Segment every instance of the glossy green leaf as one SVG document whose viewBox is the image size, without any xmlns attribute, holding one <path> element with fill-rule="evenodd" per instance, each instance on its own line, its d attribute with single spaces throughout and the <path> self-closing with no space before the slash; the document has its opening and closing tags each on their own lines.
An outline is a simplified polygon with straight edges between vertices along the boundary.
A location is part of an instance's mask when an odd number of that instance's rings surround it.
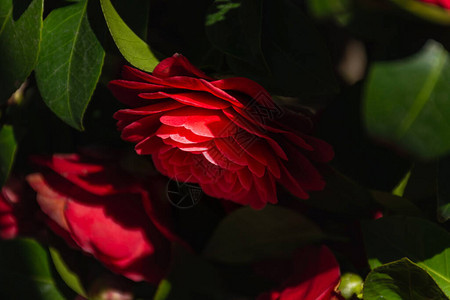
<svg viewBox="0 0 450 300">
<path fill-rule="evenodd" d="M 372 67 L 367 81 L 364 107 L 363 111 L 368 131 L 374 136 L 392 143 L 421 158 L 430 159 L 450 151 L 450 126 L 448 122 L 450 115 L 450 103 L 448 99 L 450 88 L 448 81 L 450 77 L 450 64 L 448 52 L 438 43 L 430 40 L 419 53 L 409 58 L 396 61 L 374 63 Z"/>
<path fill-rule="evenodd" d="M 302 11 L 300 7 L 291 0 L 268 1 L 258 0 L 215 0 L 206 19 L 206 31 L 211 43 L 227 55 L 227 63 L 236 74 L 247 77 L 257 81 L 267 88 L 285 95 L 296 95 L 327 94 L 336 92 L 338 88 L 332 70 L 330 58 L 325 45 L 314 25 Z"/>
<path fill-rule="evenodd" d="M 17 148 L 17 146 L 12 126 L 4 125 L 0 130 L 0 187 L 3 186 L 8 178 L 10 172 L 12 168 Z"/>
<path fill-rule="evenodd" d="M 7 299 L 60 300 L 65 299 L 58 289 L 51 272 L 48 255 L 45 249 L 35 241 L 30 239 L 15 239 L 17 240 L 0 241 L 0 299 Z"/>
<path fill-rule="evenodd" d="M 78 275 L 69 268 L 60 254 L 57 249 L 53 248 L 49 248 L 51 258 L 58 273 L 66 284 L 74 291 L 78 294 L 86 298 L 86 292 L 82 284 Z"/>
<path fill-rule="evenodd" d="M 30 74 L 36 65 L 39 53 L 42 29 L 43 0 L 34 0 L 18 20 L 14 21 L 12 15 L 13 9 L 12 4 L 12 0 L 2 0 L 0 6 L 0 100 L 0 104 L 8 100 L 12 93 L 20 87 L 20 86 Z"/>
<path fill-rule="evenodd" d="M 406 258 L 378 267 L 371 271 L 367 277 L 364 286 L 363 295 L 365 300 L 387 299 L 392 300 L 427 300 L 431 299 L 440 300 L 448 299 L 430 275 L 424 270 Z"/>
<path fill-rule="evenodd" d="M 155 67 L 159 62 L 157 58 L 153 54 L 149 46 L 142 40 L 127 26 L 114 8 L 110 1 L 111 0 L 100 0 L 104 16 L 111 34 L 119 50 L 126 60 L 132 65 L 140 69 L 151 73 Z"/>
<path fill-rule="evenodd" d="M 406 257 L 428 272 L 447 296 L 450 296 L 450 234 L 445 230 L 436 224 L 423 219 L 412 217 L 386 217 L 373 221 L 367 221 L 362 224 L 363 234 L 369 265 L 373 269 L 387 263 Z"/>
<path fill-rule="evenodd" d="M 41 51 L 36 69 L 36 76 L 39 89 L 45 103 L 58 117 L 71 126 L 82 131 L 83 127 L 82 121 L 85 111 L 98 81 L 103 64 L 104 52 L 91 29 L 86 14 L 87 1 L 85 0 L 68 6 L 53 10 L 46 18 L 44 24 Z"/>
<path fill-rule="evenodd" d="M 447 156 L 440 159 L 438 163 L 437 182 L 437 216 L 439 221 L 444 222 L 450 219 L 450 156 Z"/>
<path fill-rule="evenodd" d="M 255 210 L 248 207 L 242 208 L 235 211 L 223 219 L 205 248 L 204 255 L 215 260 L 230 263 L 243 263 L 250 262 L 269 257 L 282 257 L 290 255 L 294 250 L 303 245 L 318 241 L 324 238 L 324 235 L 316 225 L 301 215 L 291 210 L 277 206 L 267 205 L 263 210 Z"/>
</svg>

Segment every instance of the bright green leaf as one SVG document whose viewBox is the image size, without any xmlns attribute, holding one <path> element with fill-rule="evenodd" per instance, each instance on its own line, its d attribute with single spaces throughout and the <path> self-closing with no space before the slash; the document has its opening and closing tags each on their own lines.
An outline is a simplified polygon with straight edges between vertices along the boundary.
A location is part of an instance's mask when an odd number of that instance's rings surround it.
<svg viewBox="0 0 450 300">
<path fill-rule="evenodd" d="M 450 103 L 448 99 L 450 88 L 448 81 L 450 77 L 450 64 L 449 55 L 443 46 L 433 41 L 429 41 L 419 53 L 409 58 L 396 61 L 375 63 L 371 68 L 366 87 L 365 103 L 363 111 L 367 128 L 372 135 L 390 142 L 421 158 L 430 159 L 450 151 L 450 124 L 448 120 L 450 116 Z"/>
<path fill-rule="evenodd" d="M 222 220 L 206 247 L 204 251 L 204 255 L 215 260 L 230 263 L 246 263 L 269 257 L 282 257 L 290 255 L 294 250 L 303 245 L 318 241 L 324 238 L 324 235 L 316 225 L 301 215 L 291 210 L 276 206 L 267 205 L 263 210 L 257 210 L 247 207 L 236 210 Z"/>
<path fill-rule="evenodd" d="M 0 130 L 0 188 L 5 183 L 8 177 L 13 165 L 14 159 L 16 153 L 17 147 L 12 126 L 4 125 Z"/>
<path fill-rule="evenodd" d="M 423 219 L 411 217 L 384 217 L 374 221 L 366 221 L 362 225 L 365 247 L 370 266 L 373 269 L 384 264 L 406 257 L 428 272 L 447 296 L 450 296 L 450 234 L 445 230 L 436 224 Z"/>
<path fill-rule="evenodd" d="M 57 249 L 53 248 L 49 248 L 51 258 L 57 271 L 65 283 L 74 291 L 78 294 L 83 296 L 83 297 L 87 298 L 85 290 L 77 274 L 72 271 L 67 265 Z"/>
<path fill-rule="evenodd" d="M 18 20 L 14 21 L 12 15 L 13 8 L 12 5 L 12 0 L 2 0 L 0 6 L 0 100 L 0 104 L 5 102 L 15 90 L 17 90 L 34 69 L 38 58 L 41 39 L 42 28 L 43 0 L 34 0 Z"/>
<path fill-rule="evenodd" d="M 104 16 L 111 34 L 119 50 L 126 60 L 132 65 L 140 69 L 151 73 L 155 67 L 159 62 L 152 52 L 149 46 L 143 41 L 127 26 L 111 4 L 110 0 L 100 0 Z"/>
<path fill-rule="evenodd" d="M 405 189 L 408 184 L 409 179 L 411 175 L 411 171 L 408 171 L 402 179 L 398 184 L 392 191 L 392 194 L 396 196 L 402 197 L 404 193 Z"/>
<path fill-rule="evenodd" d="M 45 300 L 64 300 L 64 298 L 58 289 L 54 280 L 53 280 L 47 253 L 44 248 L 35 241 L 30 239 L 14 239 L 16 240 L 0 241 L 0 299 L 22 299 Z"/>
<path fill-rule="evenodd" d="M 376 300 L 380 299 L 399 300 L 441 300 L 448 299 L 430 275 L 424 270 L 406 258 L 380 266 L 371 271 L 367 277 L 364 286 L 363 295 L 365 300 Z"/>
<path fill-rule="evenodd" d="M 48 16 L 44 23 L 41 52 L 36 70 L 36 76 L 39 89 L 44 101 L 53 112 L 66 123 L 79 130 L 83 130 L 82 119 L 88 104 L 98 81 L 103 64 L 104 52 L 91 29 L 86 14 L 87 1 L 85 0 L 72 5 L 53 10 Z"/>
</svg>

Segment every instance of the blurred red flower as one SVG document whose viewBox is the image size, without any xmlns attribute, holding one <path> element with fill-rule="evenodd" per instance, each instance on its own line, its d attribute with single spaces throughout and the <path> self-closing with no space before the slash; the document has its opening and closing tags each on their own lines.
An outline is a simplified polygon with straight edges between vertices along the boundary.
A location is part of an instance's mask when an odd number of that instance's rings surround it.
<svg viewBox="0 0 450 300">
<path fill-rule="evenodd" d="M 280 183 L 296 196 L 304 199 L 308 198 L 308 191 L 320 190 L 324 188 L 325 183 L 315 166 L 315 162 L 323 163 L 332 160 L 333 150 L 328 144 L 307 134 L 310 129 L 310 118 L 282 109 L 275 104 L 266 90 L 256 83 L 246 78 L 231 78 L 216 80 L 207 76 L 195 67 L 183 56 L 176 54 L 162 61 L 154 70 L 151 75 L 127 66 L 123 68 L 123 79 L 111 81 L 109 86 L 115 96 L 122 102 L 132 108 L 118 111 L 114 116 L 118 121 L 118 126 L 124 140 L 136 143 L 135 149 L 138 154 L 145 155 L 151 154 L 156 167 L 160 172 L 173 179 L 184 182 L 198 183 L 206 194 L 256 208 L 262 208 L 268 203 L 277 203 L 276 182 Z"/>
<path fill-rule="evenodd" d="M 49 157 L 33 157 L 33 162 L 43 167 L 43 172 L 27 175 L 27 181 L 37 193 L 37 202 L 46 216 L 46 222 L 53 231 L 64 238 L 70 245 L 92 255 L 110 269 L 135 281 L 145 280 L 155 284 L 166 275 L 171 256 L 171 241 L 178 240 L 171 230 L 170 213 L 162 208 L 166 201 L 162 202 L 159 194 L 159 187 L 154 187 L 150 198 L 150 191 L 143 188 L 141 182 L 120 168 L 117 160 L 100 159 L 77 154 L 62 154 Z"/>
<path fill-rule="evenodd" d="M 435 5 L 442 7 L 446 9 L 450 9 L 450 0 L 417 0 L 419 1 Z"/>
<path fill-rule="evenodd" d="M 0 239 L 10 239 L 15 238 L 19 235 L 33 235 L 38 232 L 42 224 L 39 223 L 36 216 L 38 209 L 35 204 L 33 198 L 33 193 L 24 180 L 22 180 L 15 176 L 11 176 L 5 185 L 0 189 Z"/>
<path fill-rule="evenodd" d="M 339 283 L 340 277 L 340 271 L 339 266 L 332 252 L 325 246 L 309 246 L 298 250 L 294 254 L 292 260 L 285 261 L 277 260 L 262 262 L 255 265 L 255 272 L 261 276 L 266 277 L 275 281 L 281 281 L 279 287 L 269 292 L 259 295 L 257 300 L 323 300 L 340 299 L 340 296 L 335 293 L 335 289 Z"/>
</svg>

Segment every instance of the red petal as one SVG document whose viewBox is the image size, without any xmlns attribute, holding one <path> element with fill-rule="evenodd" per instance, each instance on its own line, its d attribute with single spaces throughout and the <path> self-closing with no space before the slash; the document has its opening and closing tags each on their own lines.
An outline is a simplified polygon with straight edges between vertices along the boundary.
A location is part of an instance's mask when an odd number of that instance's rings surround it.
<svg viewBox="0 0 450 300">
<path fill-rule="evenodd" d="M 116 112 L 114 118 L 119 120 L 124 118 L 127 115 L 137 115 L 144 116 L 167 111 L 180 108 L 185 106 L 175 101 L 164 101 L 162 102 L 153 104 L 132 109 L 123 109 Z"/>
<path fill-rule="evenodd" d="M 162 140 L 164 144 L 170 145 L 170 146 L 179 148 L 181 150 L 189 152 L 202 152 L 207 150 L 212 147 L 212 142 L 205 142 L 190 144 L 186 144 L 175 141 L 169 138 Z"/>
<path fill-rule="evenodd" d="M 210 80 L 211 78 L 207 76 L 201 71 L 193 65 L 183 56 L 179 54 L 175 54 L 171 57 L 167 58 L 163 60 L 157 65 L 153 71 L 154 76 L 162 78 L 176 76 L 189 76 L 198 77 Z"/>
<path fill-rule="evenodd" d="M 51 188 L 45 180 L 43 175 L 38 173 L 34 173 L 27 176 L 26 180 L 30 185 L 37 193 L 37 201 L 42 211 L 53 221 L 60 227 L 65 230 L 69 231 L 68 225 L 64 216 L 64 210 L 67 204 L 68 198 L 58 193 Z M 54 179 L 58 179 L 55 176 Z"/>
<path fill-rule="evenodd" d="M 137 143 L 150 136 L 154 135 L 160 125 L 160 120 L 159 122 L 160 115 L 159 114 L 155 115 L 152 115 L 139 119 L 125 127 L 122 131 L 121 136 L 124 140 Z"/>
<path fill-rule="evenodd" d="M 153 135 L 146 138 L 140 142 L 135 146 L 135 150 L 137 154 L 142 155 L 146 155 L 153 154 L 158 152 L 164 147 L 166 147 L 166 144 L 158 137 Z"/>
<path fill-rule="evenodd" d="M 309 196 L 298 182 L 292 176 L 283 164 L 280 164 L 281 172 L 281 176 L 279 180 L 279 182 L 295 196 L 301 199 L 307 199 L 310 197 Z"/>
<path fill-rule="evenodd" d="M 160 119 L 162 123 L 170 126 L 179 127 L 183 126 L 198 135 L 208 137 L 224 137 L 232 135 L 235 127 L 220 111 L 216 111 L 190 107 L 185 107 L 165 113 Z"/>
<path fill-rule="evenodd" d="M 253 180 L 255 184 L 255 188 L 257 191 L 260 198 L 263 203 L 269 203 L 274 204 L 278 202 L 277 200 L 276 185 L 274 179 L 271 175 L 267 175 L 259 178 L 254 176 Z"/>
<path fill-rule="evenodd" d="M 229 109 L 222 110 L 226 116 L 234 123 L 246 131 L 259 137 L 266 139 L 277 155 L 283 159 L 288 159 L 285 153 L 278 143 L 270 137 L 263 133 L 261 129 L 246 121 L 238 114 L 234 110 L 229 108 Z"/>
<path fill-rule="evenodd" d="M 325 163 L 331 161 L 334 156 L 334 151 L 332 147 L 332 146 L 327 143 L 326 142 L 314 137 L 305 135 L 305 139 L 314 149 L 311 153 L 307 153 L 308 157 L 315 161 Z"/>
<path fill-rule="evenodd" d="M 330 299 L 332 292 L 339 282 L 340 278 L 340 273 L 339 266 L 332 252 L 326 246 L 322 246 L 318 249 L 317 247 L 308 247 L 301 250 L 295 254 L 293 264 L 295 273 L 290 280 L 286 283 L 289 287 L 282 291 L 280 300 L 292 300 L 296 299 L 315 300 L 326 300 Z"/>
<path fill-rule="evenodd" d="M 195 134 L 191 131 L 182 127 L 173 127 L 162 124 L 156 133 L 156 135 L 163 139 L 170 138 L 178 142 L 187 144 L 203 142 L 209 141 L 213 138 L 209 137 L 201 136 Z"/>
<path fill-rule="evenodd" d="M 325 182 L 320 174 L 313 164 L 299 151 L 296 149 L 288 146 L 286 147 L 289 152 L 289 161 L 285 162 L 285 166 L 289 173 L 294 179 L 297 182 L 301 185 L 303 189 L 308 190 L 321 190 L 325 187 Z"/>
<path fill-rule="evenodd" d="M 138 96 L 141 93 L 148 93 L 152 92 L 167 91 L 171 89 L 162 85 L 139 82 L 134 81 L 120 80 L 114 80 L 109 82 L 108 87 L 116 98 L 121 102 L 129 106 L 134 107 L 144 106 L 148 104 L 148 100 L 142 98 Z"/>
<path fill-rule="evenodd" d="M 223 109 L 231 106 L 231 104 L 217 97 L 210 94 L 210 93 L 192 91 L 183 93 L 182 92 L 172 93 L 159 92 L 157 93 L 146 93 L 140 94 L 140 97 L 147 99 L 159 99 L 153 94 L 157 94 L 161 97 L 170 98 L 177 101 L 182 104 L 197 107 L 208 109 Z"/>
<path fill-rule="evenodd" d="M 233 162 L 242 166 L 247 166 L 248 162 L 245 155 L 241 155 L 244 151 L 239 144 L 235 142 L 233 138 L 215 138 L 214 142 L 218 150 L 228 159 Z"/>
<path fill-rule="evenodd" d="M 65 211 L 65 215 L 73 237 L 76 242 L 84 251 L 92 254 L 114 271 L 122 274 L 134 280 L 145 280 L 156 283 L 165 275 L 165 269 L 168 265 L 169 245 L 148 219 L 138 197 L 132 197 L 126 194 L 125 198 L 110 198 L 105 200 L 104 206 L 94 206 L 83 204 L 77 201 L 70 201 Z M 127 205 L 122 204 L 126 198 Z"/>
<path fill-rule="evenodd" d="M 222 90 L 230 90 L 240 92 L 245 94 L 249 96 L 251 100 L 255 100 L 260 105 L 271 108 L 275 108 L 276 107 L 269 93 L 261 86 L 257 83 L 247 78 L 239 77 L 232 77 L 211 82 L 211 84 L 218 88 Z"/>
</svg>

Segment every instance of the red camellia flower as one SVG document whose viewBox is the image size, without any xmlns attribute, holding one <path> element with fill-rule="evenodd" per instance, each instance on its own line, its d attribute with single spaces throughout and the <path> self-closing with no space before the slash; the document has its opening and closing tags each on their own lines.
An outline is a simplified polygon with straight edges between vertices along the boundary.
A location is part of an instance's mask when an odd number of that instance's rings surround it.
<svg viewBox="0 0 450 300">
<path fill-rule="evenodd" d="M 260 295 L 256 300 L 323 300 L 340 299 L 339 295 L 335 294 L 335 289 L 339 283 L 340 277 L 340 271 L 339 266 L 332 252 L 325 246 L 318 247 L 314 246 L 309 246 L 298 250 L 294 254 L 292 260 L 286 261 L 281 261 L 261 262 L 255 266 L 255 270 L 260 276 L 271 277 L 275 281 L 281 281 L 280 286 L 269 292 Z"/>
<path fill-rule="evenodd" d="M 450 0 L 417 0 L 419 1 L 427 3 L 438 6 L 442 7 L 446 9 L 450 9 Z"/>
<path fill-rule="evenodd" d="M 313 163 L 328 162 L 333 156 L 332 148 L 326 143 L 305 133 L 309 125 L 309 119 L 276 106 L 267 91 L 255 82 L 245 78 L 231 78 L 216 80 L 207 76 L 187 61 L 185 57 L 177 54 L 162 61 L 154 70 L 151 75 L 127 66 L 123 70 L 123 79 L 111 81 L 109 86 L 115 96 L 131 108 L 118 111 L 114 116 L 118 121 L 118 126 L 124 140 L 136 143 L 135 149 L 138 154 L 145 155 L 151 154 L 156 168 L 162 173 L 178 181 L 198 183 L 205 193 L 213 197 L 226 199 L 255 208 L 262 208 L 267 203 L 277 203 L 276 182 L 280 183 L 296 196 L 303 199 L 308 198 L 308 191 L 321 190 L 325 183 Z M 286 125 L 296 123 L 296 128 Z"/>
<path fill-rule="evenodd" d="M 171 241 L 177 240 L 170 228 L 168 211 L 161 209 L 161 203 L 157 192 L 153 192 L 150 199 L 149 191 L 143 188 L 138 180 L 120 168 L 116 161 L 94 159 L 84 155 L 67 154 L 48 157 L 34 157 L 33 162 L 45 168 L 43 172 L 29 175 L 26 180 L 37 193 L 37 202 L 47 217 L 47 223 L 54 232 L 61 236 L 72 246 L 92 255 L 110 269 L 135 281 L 145 280 L 155 284 L 166 274 L 171 254 Z"/>
</svg>

